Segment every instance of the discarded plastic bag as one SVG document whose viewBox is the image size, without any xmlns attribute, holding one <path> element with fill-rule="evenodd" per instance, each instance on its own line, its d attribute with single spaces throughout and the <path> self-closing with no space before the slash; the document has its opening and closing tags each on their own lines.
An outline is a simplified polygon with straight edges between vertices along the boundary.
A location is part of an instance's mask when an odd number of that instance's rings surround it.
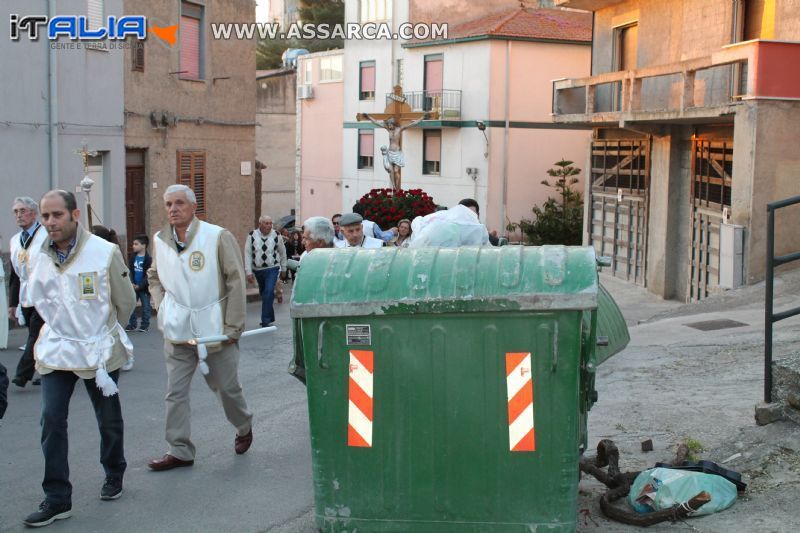
<svg viewBox="0 0 800 533">
<path fill-rule="evenodd" d="M 412 222 L 412 235 L 409 242 L 409 248 L 433 246 L 448 247 L 455 247 L 473 245 L 485 245 L 489 243 L 488 231 L 485 226 L 481 224 L 473 211 L 462 205 L 457 205 L 445 211 L 438 211 L 422 217 L 416 217 Z"/>
<path fill-rule="evenodd" d="M 706 492 L 711 495 L 711 501 L 703 505 L 696 511 L 692 512 L 690 516 L 707 515 L 727 509 L 737 500 L 737 489 L 735 485 L 721 476 L 697 472 L 664 468 L 656 468 L 642 471 L 637 477 L 631 487 L 627 500 L 638 513 L 645 513 L 667 509 L 686 502 L 701 492 Z"/>
</svg>

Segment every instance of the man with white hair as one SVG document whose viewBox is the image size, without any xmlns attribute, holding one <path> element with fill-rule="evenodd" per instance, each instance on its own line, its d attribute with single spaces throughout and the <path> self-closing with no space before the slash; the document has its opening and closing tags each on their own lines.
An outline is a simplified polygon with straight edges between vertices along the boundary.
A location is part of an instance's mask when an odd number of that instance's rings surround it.
<svg viewBox="0 0 800 533">
<path fill-rule="evenodd" d="M 39 210 L 37 202 L 28 196 L 16 197 L 11 205 L 17 224 L 21 230 L 10 239 L 10 257 L 12 268 L 10 275 L 10 287 L 9 316 L 14 317 L 18 306 L 28 329 L 28 336 L 24 351 L 20 359 L 12 382 L 19 387 L 24 387 L 31 380 L 35 386 L 41 382 L 33 379 L 35 368 L 33 348 L 44 322 L 28 296 L 29 264 L 34 255 L 38 253 L 48 233 L 38 220 Z"/>
<path fill-rule="evenodd" d="M 301 256 L 300 261 L 312 250 L 318 248 L 330 248 L 334 247 L 335 231 L 331 221 L 324 217 L 316 216 L 306 220 L 303 226 L 304 230 L 302 238 L 302 243 L 305 250 Z"/>
<path fill-rule="evenodd" d="M 318 216 L 307 218 L 303 225 L 304 230 L 302 238 L 302 242 L 305 250 L 299 260 L 300 264 L 310 252 L 318 248 L 334 248 L 335 230 L 331 221 L 324 217 Z M 291 360 L 289 365 L 288 372 L 305 384 L 306 382 L 305 373 L 305 366 L 302 351 L 298 350 Z"/>
<path fill-rule="evenodd" d="M 249 233 L 244 246 L 244 258 L 245 272 L 249 283 L 257 282 L 261 299 L 261 319 L 259 324 L 263 327 L 270 326 L 275 320 L 275 315 L 273 303 L 275 296 L 275 288 L 279 275 L 282 280 L 286 278 L 287 258 L 284 240 L 273 228 L 273 221 L 271 217 L 263 215 L 259 219 L 259 224 L 257 228 Z"/>
<path fill-rule="evenodd" d="M 237 241 L 229 231 L 200 220 L 195 216 L 197 203 L 194 191 L 184 185 L 170 185 L 163 195 L 169 223 L 153 237 L 154 251 L 148 278 L 154 306 L 158 311 L 158 327 L 163 332 L 168 377 L 166 401 L 166 439 L 170 447 L 165 455 L 148 463 L 150 469 L 160 471 L 193 465 L 195 456 L 195 447 L 190 438 L 190 386 L 193 375 L 200 361 L 197 348 L 192 342 L 196 338 L 220 335 L 228 336 L 228 340 L 208 347 L 206 383 L 221 401 L 227 419 L 236 429 L 234 448 L 237 454 L 245 454 L 252 442 L 252 415 L 246 404 L 238 376 L 238 340 L 244 329 L 246 312 L 245 303 L 245 273 Z"/>
</svg>

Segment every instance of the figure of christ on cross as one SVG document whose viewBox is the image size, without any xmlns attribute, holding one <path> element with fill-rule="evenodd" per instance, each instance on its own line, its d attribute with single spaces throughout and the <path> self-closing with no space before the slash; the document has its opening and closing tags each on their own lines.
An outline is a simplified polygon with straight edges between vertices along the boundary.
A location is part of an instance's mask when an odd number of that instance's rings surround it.
<svg viewBox="0 0 800 533">
<path fill-rule="evenodd" d="M 366 120 L 386 130 L 389 134 L 389 147 L 381 146 L 384 166 L 389 175 L 393 189 L 401 189 L 401 170 L 404 165 L 404 156 L 402 150 L 402 135 L 403 131 L 425 120 L 438 118 L 438 112 L 428 113 L 412 112 L 410 105 L 406 103 L 401 86 L 395 86 L 393 94 L 389 96 L 391 101 L 387 106 L 385 112 L 381 114 L 358 113 L 357 117 L 358 121 Z"/>
</svg>

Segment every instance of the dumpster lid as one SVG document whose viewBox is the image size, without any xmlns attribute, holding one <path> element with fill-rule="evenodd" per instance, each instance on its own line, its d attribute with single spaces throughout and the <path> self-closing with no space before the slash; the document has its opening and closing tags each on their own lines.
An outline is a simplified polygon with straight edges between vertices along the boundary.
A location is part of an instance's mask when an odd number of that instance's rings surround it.
<svg viewBox="0 0 800 533">
<path fill-rule="evenodd" d="M 473 246 L 456 248 L 391 248 L 371 249 L 355 248 L 333 249 L 315 249 L 304 258 L 296 280 L 291 303 L 292 318 L 431 313 L 543 310 L 579 310 L 596 308 L 598 288 L 597 267 L 594 249 L 590 247 L 545 246 L 539 247 L 518 246 L 490 247 Z"/>
</svg>

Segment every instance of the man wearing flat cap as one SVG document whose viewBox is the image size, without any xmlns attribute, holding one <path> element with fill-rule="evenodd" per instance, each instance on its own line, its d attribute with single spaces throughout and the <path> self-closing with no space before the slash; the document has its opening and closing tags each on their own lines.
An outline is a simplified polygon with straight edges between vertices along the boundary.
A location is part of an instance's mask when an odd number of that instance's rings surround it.
<svg viewBox="0 0 800 533">
<path fill-rule="evenodd" d="M 363 217 L 356 213 L 348 213 L 341 216 L 339 223 L 340 227 L 345 238 L 341 241 L 336 241 L 336 247 L 343 248 L 352 247 L 375 248 L 381 248 L 384 242 L 371 236 L 364 235 L 362 224 Z"/>
</svg>

